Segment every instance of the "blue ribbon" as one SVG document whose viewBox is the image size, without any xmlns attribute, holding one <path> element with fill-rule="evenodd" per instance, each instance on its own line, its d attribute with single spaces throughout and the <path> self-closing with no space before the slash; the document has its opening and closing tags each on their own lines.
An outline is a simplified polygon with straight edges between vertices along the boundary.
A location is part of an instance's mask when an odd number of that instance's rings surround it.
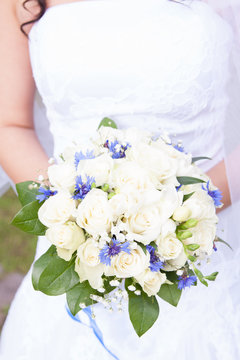
<svg viewBox="0 0 240 360">
<path fill-rule="evenodd" d="M 92 317 L 92 312 L 89 306 L 81 310 L 88 316 L 90 323 L 90 325 L 88 325 L 81 321 L 78 315 L 78 314 L 75 316 L 73 316 L 69 309 L 67 305 L 66 304 L 66 309 L 68 314 L 73 320 L 82 324 L 92 329 L 96 337 L 102 345 L 104 348 L 114 359 L 119 360 L 119 358 L 115 355 L 108 349 L 104 343 L 103 338 L 103 336 L 101 331 L 97 325 L 96 322 Z"/>
</svg>

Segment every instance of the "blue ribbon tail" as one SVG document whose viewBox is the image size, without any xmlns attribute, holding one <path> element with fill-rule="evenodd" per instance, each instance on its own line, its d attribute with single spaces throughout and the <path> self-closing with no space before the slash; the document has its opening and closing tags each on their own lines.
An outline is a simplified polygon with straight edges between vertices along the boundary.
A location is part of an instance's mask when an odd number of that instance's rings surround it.
<svg viewBox="0 0 240 360">
<path fill-rule="evenodd" d="M 96 322 L 92 317 L 92 312 L 89 306 L 81 310 L 88 316 L 90 323 L 90 325 L 88 325 L 82 322 L 79 317 L 78 314 L 76 316 L 72 315 L 72 314 L 67 305 L 66 304 L 66 309 L 68 314 L 73 320 L 91 328 L 96 337 L 104 348 L 114 359 L 119 360 L 119 358 L 108 349 L 104 343 L 103 338 L 102 332 L 101 331 L 96 323 Z"/>
</svg>

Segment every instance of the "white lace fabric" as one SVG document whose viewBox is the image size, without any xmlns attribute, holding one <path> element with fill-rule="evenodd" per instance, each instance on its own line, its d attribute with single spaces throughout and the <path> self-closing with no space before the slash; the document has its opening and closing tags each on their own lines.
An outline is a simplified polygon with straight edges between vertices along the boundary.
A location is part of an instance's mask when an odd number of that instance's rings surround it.
<svg viewBox="0 0 240 360">
<path fill-rule="evenodd" d="M 192 1 L 184 5 L 162 0 L 86 0 L 80 2 L 55 6 L 49 9 L 31 30 L 29 45 L 33 72 L 37 87 L 45 105 L 54 141 L 54 152 L 56 156 L 72 141 L 86 143 L 104 116 L 108 116 L 115 120 L 120 128 L 132 126 L 139 127 L 155 132 L 166 131 L 177 139 L 181 139 L 186 149 L 196 155 L 205 155 L 213 158 L 212 163 L 202 165 L 207 169 L 223 158 L 223 125 L 229 101 L 226 90 L 229 73 L 229 56 L 232 46 L 232 33 L 228 25 L 206 5 L 198 1 Z M 109 313 L 100 306 L 96 306 L 96 320 L 102 332 L 106 346 L 122 360 L 136 359 L 143 360 L 191 360 L 236 360 L 240 358 L 239 340 L 240 336 L 240 295 L 237 290 L 240 275 L 239 248 L 236 243 L 234 256 L 219 246 L 219 251 L 214 255 L 212 264 L 207 266 L 202 272 L 220 271 L 219 279 L 207 289 L 202 286 L 184 291 L 180 306 L 176 309 L 160 300 L 160 315 L 158 321 L 148 333 L 138 340 L 126 313 Z M 94 359 L 111 359 L 110 355 L 103 349 L 90 329 L 71 320 L 65 311 L 65 296 L 49 297 L 34 291 L 28 274 L 15 298 L 3 331 L 0 354 L 0 360 L 57 359 L 61 360 Z M 37 257 L 41 255 L 49 245 L 44 237 L 38 243 Z M 222 221 L 229 222 L 229 213 L 226 209 L 221 215 Z"/>
</svg>

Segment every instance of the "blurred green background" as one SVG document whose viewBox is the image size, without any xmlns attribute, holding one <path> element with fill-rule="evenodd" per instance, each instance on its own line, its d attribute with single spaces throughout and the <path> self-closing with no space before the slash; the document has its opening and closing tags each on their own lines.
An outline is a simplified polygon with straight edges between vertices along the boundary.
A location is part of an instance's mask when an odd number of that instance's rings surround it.
<svg viewBox="0 0 240 360">
<path fill-rule="evenodd" d="M 15 214 L 19 211 L 21 207 L 17 197 L 13 191 L 14 190 L 10 190 L 2 197 L 0 197 L 0 329 L 2 328 L 10 303 L 24 275 L 29 269 L 34 257 L 36 247 L 37 237 L 25 233 L 11 225 L 10 223 Z"/>
</svg>

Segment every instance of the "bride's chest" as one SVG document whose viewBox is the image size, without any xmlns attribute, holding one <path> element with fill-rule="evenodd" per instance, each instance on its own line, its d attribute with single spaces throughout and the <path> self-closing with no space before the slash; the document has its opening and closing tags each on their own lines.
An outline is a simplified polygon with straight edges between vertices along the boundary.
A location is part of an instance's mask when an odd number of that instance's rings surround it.
<svg viewBox="0 0 240 360">
<path fill-rule="evenodd" d="M 58 103 L 69 103 L 73 104 L 87 98 L 105 100 L 108 107 L 114 102 L 116 107 L 129 103 L 137 105 L 139 110 L 143 109 L 158 112 L 168 112 L 170 105 L 173 112 L 173 101 L 182 114 L 190 109 L 189 103 L 197 112 L 200 106 L 205 106 L 213 96 L 223 71 L 226 73 L 226 61 L 229 44 L 229 34 L 217 18 L 207 19 L 208 11 L 204 19 L 201 6 L 199 10 L 179 4 L 169 4 L 167 0 L 136 0 L 88 0 L 76 3 L 50 8 L 45 15 L 30 33 L 30 49 L 33 71 L 37 85 L 47 105 L 54 106 Z"/>
</svg>

